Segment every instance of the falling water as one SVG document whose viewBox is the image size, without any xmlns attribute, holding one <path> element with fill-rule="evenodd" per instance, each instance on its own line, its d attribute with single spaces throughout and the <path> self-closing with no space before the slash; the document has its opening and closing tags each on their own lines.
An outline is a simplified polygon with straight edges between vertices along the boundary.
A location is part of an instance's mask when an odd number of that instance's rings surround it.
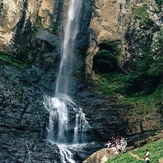
<svg viewBox="0 0 163 163">
<path fill-rule="evenodd" d="M 69 84 L 71 83 L 70 79 L 72 71 L 73 58 L 75 47 L 75 40 L 77 35 L 79 31 L 79 16 L 82 5 L 82 0 L 70 0 L 68 11 L 68 15 L 66 24 L 64 30 L 64 37 L 62 45 L 61 52 L 62 57 L 61 59 L 59 71 L 58 76 L 56 82 L 56 91 L 55 89 L 56 94 L 59 93 L 67 94 Z"/>
<path fill-rule="evenodd" d="M 84 135 L 85 131 L 89 128 L 89 125 L 85 118 L 85 114 L 83 113 L 81 108 L 80 107 L 78 114 L 76 114 L 76 125 L 74 129 L 74 138 L 73 143 L 77 144 L 79 141 L 82 142 L 84 142 Z"/>
<path fill-rule="evenodd" d="M 48 138 L 47 136 L 48 141 L 52 142 L 56 142 L 58 143 L 63 142 L 61 143 L 66 142 L 67 122 L 68 124 L 68 110 L 66 102 L 66 97 L 64 96 L 63 95 L 61 100 L 61 97 L 52 97 L 54 98 L 46 97 L 45 100 L 44 105 L 49 112 L 50 113 L 49 118 L 48 136 Z M 55 126 L 55 130 L 54 132 L 54 128 Z M 71 102 L 70 100 L 69 102 Z M 57 134 L 56 132 L 57 130 Z"/>
<path fill-rule="evenodd" d="M 73 159 L 72 160 L 73 155 L 71 152 L 72 148 L 74 151 L 74 149 L 79 150 L 76 148 L 81 148 L 85 141 L 84 139 L 85 133 L 89 127 L 89 125 L 81 108 L 78 108 L 76 104 L 72 101 L 70 97 L 66 95 L 60 95 L 60 96 L 49 98 L 51 97 L 46 97 L 44 103 L 45 108 L 49 111 L 50 115 L 49 116 L 49 125 L 47 129 L 48 133 L 47 140 L 53 144 L 57 144 L 60 152 L 62 162 L 65 163 L 75 163 Z M 72 135 L 69 129 L 71 129 L 71 126 L 69 126 L 69 111 L 71 111 L 75 117 L 75 121 L 73 122 L 74 126 L 74 132 Z"/>
<path fill-rule="evenodd" d="M 73 61 L 75 50 L 75 45 L 76 37 L 79 31 L 79 16 L 82 5 L 82 0 L 70 0 L 67 16 L 67 18 L 64 30 L 64 35 L 62 44 L 61 49 L 61 58 L 59 70 L 56 82 L 55 97 L 45 97 L 44 104 L 45 108 L 49 111 L 49 125 L 47 128 L 48 133 L 47 140 L 53 144 L 57 144 L 60 152 L 62 163 L 76 163 L 73 159 L 73 155 L 71 152 L 72 146 L 77 149 L 80 143 L 84 143 L 84 133 L 89 126 L 88 122 L 86 120 L 85 115 L 82 111 L 82 109 L 78 107 L 68 95 L 68 89 L 71 83 L 71 79 L 73 71 Z M 75 120 L 74 122 L 70 122 L 70 114 L 75 116 Z M 72 129 L 72 124 L 74 127 L 73 132 L 69 130 Z"/>
</svg>

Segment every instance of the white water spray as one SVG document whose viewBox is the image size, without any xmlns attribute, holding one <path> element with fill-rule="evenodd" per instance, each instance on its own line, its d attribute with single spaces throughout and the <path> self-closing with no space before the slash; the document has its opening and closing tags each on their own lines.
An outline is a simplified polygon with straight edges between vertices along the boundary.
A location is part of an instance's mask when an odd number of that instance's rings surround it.
<svg viewBox="0 0 163 163">
<path fill-rule="evenodd" d="M 70 150 L 68 150 L 67 146 L 63 145 L 58 145 L 60 154 L 61 156 L 62 163 L 68 163 L 66 162 L 74 163 L 76 162 L 72 159 L 73 155 Z"/>
<path fill-rule="evenodd" d="M 85 130 L 86 132 L 89 127 L 89 124 L 86 120 L 85 115 L 82 111 L 82 110 L 80 107 L 78 114 L 76 114 L 76 125 L 74 129 L 74 138 L 73 143 L 77 144 L 79 141 L 83 143 L 84 141 L 84 136 Z"/>
<path fill-rule="evenodd" d="M 49 117 L 49 125 L 47 128 L 48 135 L 47 140 L 53 144 L 57 144 L 60 152 L 61 159 L 63 163 L 76 163 L 73 159 L 73 155 L 71 151 L 72 150 L 72 146 L 76 148 L 83 147 L 79 144 L 84 142 L 84 133 L 89 127 L 88 123 L 86 120 L 85 115 L 82 111 L 82 109 L 76 106 L 76 105 L 68 95 L 68 88 L 70 87 L 73 70 L 73 62 L 75 50 L 75 45 L 76 37 L 79 31 L 79 16 L 82 5 L 82 0 L 70 0 L 65 27 L 64 28 L 64 34 L 61 50 L 61 58 L 58 75 L 56 81 L 55 97 L 49 98 L 51 97 L 45 97 L 44 104 L 45 108 L 49 111 L 50 116 Z M 70 119 L 70 115 L 75 117 Z M 74 123 L 73 121 L 74 118 Z"/>
</svg>

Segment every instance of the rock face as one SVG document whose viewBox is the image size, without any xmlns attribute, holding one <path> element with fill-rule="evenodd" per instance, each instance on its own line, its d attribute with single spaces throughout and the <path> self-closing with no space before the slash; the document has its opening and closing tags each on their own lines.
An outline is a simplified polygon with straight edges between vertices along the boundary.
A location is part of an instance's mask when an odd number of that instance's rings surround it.
<svg viewBox="0 0 163 163">
<path fill-rule="evenodd" d="M 127 1 L 123 0 L 120 0 L 116 1 L 113 0 L 109 1 L 95 1 L 94 7 L 94 11 L 92 16 L 91 23 L 90 25 L 91 29 L 90 45 L 88 49 L 88 55 L 86 60 L 86 64 L 87 64 L 86 70 L 88 74 L 92 74 L 93 57 L 98 50 L 98 44 L 103 41 L 106 40 L 118 40 L 124 43 L 124 34 L 125 34 L 127 30 L 132 8 L 130 7 L 136 2 L 134 1 L 131 3 Z"/>
<path fill-rule="evenodd" d="M 119 44 L 120 54 L 118 58 L 119 65 L 123 70 L 124 63 L 131 58 L 137 53 L 139 48 L 142 44 L 142 42 L 148 42 L 153 43 L 152 42 L 160 29 L 159 29 L 163 24 L 161 11 L 159 12 L 156 11 L 156 5 L 154 0 L 150 0 L 146 1 L 147 7 L 145 9 L 149 15 L 149 20 L 154 22 L 148 29 L 142 24 L 141 20 L 137 18 L 136 13 L 137 9 L 145 4 L 144 1 L 140 1 L 134 0 L 133 1 L 127 0 L 116 0 L 104 1 L 96 0 L 93 7 L 93 11 L 90 26 L 91 33 L 90 34 L 90 41 L 87 53 L 86 62 L 86 75 L 94 77 L 94 72 L 92 71 L 93 61 L 94 55 L 98 52 L 99 48 L 99 44 L 104 41 L 115 41 Z M 151 39 L 149 42 L 149 38 Z"/>
<path fill-rule="evenodd" d="M 8 66 L 1 63 L 0 70 L 1 77 L 0 84 L 1 89 L 0 100 L 1 105 L 0 118 L 0 130 L 1 136 L 0 145 L 1 151 L 0 158 L 1 162 L 46 162 L 49 160 L 56 160 L 58 163 L 59 161 L 58 149 L 54 146 L 50 146 L 46 141 L 45 130 L 48 114 L 43 105 L 43 97 L 44 93 L 41 85 L 47 83 L 45 76 L 47 75 L 52 77 L 54 75 L 50 73 L 45 74 L 41 69 L 37 68 L 23 70 L 13 67 Z M 33 84 L 36 82 L 38 85 Z"/>
<path fill-rule="evenodd" d="M 108 149 L 110 148 L 105 148 L 103 149 L 102 149 L 92 154 L 90 157 L 83 161 L 83 163 L 104 163 L 109 159 L 114 157 L 115 156 L 116 156 L 115 150 L 112 148 Z"/>
<path fill-rule="evenodd" d="M 62 0 L 50 1 L 43 0 L 41 1 L 34 1 L 30 0 L 26 1 L 13 0 L 11 1 L 0 1 L 0 13 L 3 17 L 0 17 L 0 65 L 0 86 L 1 90 L 0 97 L 0 134 L 1 138 L 0 143 L 0 162 L 23 162 L 38 162 L 42 163 L 49 162 L 60 162 L 60 157 L 58 148 L 54 145 L 52 146 L 46 141 L 47 131 L 46 127 L 48 123 L 48 119 L 49 115 L 43 104 L 44 96 L 53 96 L 55 88 L 56 69 L 58 68 L 58 62 L 60 59 L 60 42 L 68 5 L 68 1 L 63 2 Z M 79 25 L 81 29 L 77 39 L 76 61 L 75 66 L 76 67 L 74 81 L 81 77 L 84 55 L 81 54 L 86 52 L 89 34 L 88 28 L 91 15 L 91 2 L 89 1 L 82 4 L 84 9 L 80 16 L 83 20 Z M 76 93 L 75 90 L 72 94 Z"/>
<path fill-rule="evenodd" d="M 115 103 L 108 98 L 104 97 L 104 96 L 97 92 L 92 90 L 91 88 L 86 88 L 88 89 L 84 90 L 77 95 L 77 100 L 82 107 L 87 116 L 87 118 L 91 126 L 90 131 L 88 135 L 90 136 L 90 141 L 99 141 L 99 138 L 103 143 L 105 142 L 113 136 L 117 135 L 126 135 L 127 132 L 129 127 L 127 122 L 124 118 L 125 114 L 131 109 L 130 106 L 118 103 Z M 104 146 L 104 144 L 101 145 Z"/>
<path fill-rule="evenodd" d="M 61 23 L 65 14 L 65 9 L 62 12 L 63 6 L 63 1 L 61 0 L 59 1 L 51 0 L 47 2 L 46 0 L 39 1 L 37 0 L 31 0 L 25 1 L 17 0 L 5 1 L 1 0 L 1 7 L 0 12 L 1 16 L 0 33 L 0 45 L 1 51 L 6 51 L 12 53 L 12 52 L 17 50 L 18 51 L 26 47 L 26 43 L 31 41 L 31 38 L 34 33 L 34 31 L 36 27 L 40 27 L 48 30 L 54 33 L 55 32 L 59 32 L 61 29 Z M 64 7 L 65 8 L 66 8 L 67 2 Z"/>
</svg>

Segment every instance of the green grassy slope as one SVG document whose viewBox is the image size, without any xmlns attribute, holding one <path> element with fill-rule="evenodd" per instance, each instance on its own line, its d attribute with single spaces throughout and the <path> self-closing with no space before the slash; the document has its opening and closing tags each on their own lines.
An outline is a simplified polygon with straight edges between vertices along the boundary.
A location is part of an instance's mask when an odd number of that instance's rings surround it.
<svg viewBox="0 0 163 163">
<path fill-rule="evenodd" d="M 152 163 L 158 163 L 159 161 L 159 160 L 163 159 L 163 139 L 161 140 L 156 141 L 149 143 L 148 143 L 141 148 L 132 150 L 127 152 L 128 153 L 118 155 L 118 156 L 112 159 L 107 161 L 107 163 L 141 163 L 141 162 L 143 163 L 144 161 L 145 150 L 148 149 L 150 153 L 150 158 Z"/>
</svg>

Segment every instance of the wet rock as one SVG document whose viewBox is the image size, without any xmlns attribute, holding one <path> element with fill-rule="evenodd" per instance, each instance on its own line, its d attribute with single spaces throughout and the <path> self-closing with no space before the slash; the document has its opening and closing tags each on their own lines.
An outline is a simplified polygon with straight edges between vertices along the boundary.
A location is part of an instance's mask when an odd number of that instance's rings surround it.
<svg viewBox="0 0 163 163">
<path fill-rule="evenodd" d="M 51 32 L 45 31 L 47 30 L 38 29 L 36 35 L 36 39 L 39 39 L 47 42 L 53 46 L 56 46 L 57 42 L 57 39 L 55 35 L 50 33 Z"/>
</svg>

